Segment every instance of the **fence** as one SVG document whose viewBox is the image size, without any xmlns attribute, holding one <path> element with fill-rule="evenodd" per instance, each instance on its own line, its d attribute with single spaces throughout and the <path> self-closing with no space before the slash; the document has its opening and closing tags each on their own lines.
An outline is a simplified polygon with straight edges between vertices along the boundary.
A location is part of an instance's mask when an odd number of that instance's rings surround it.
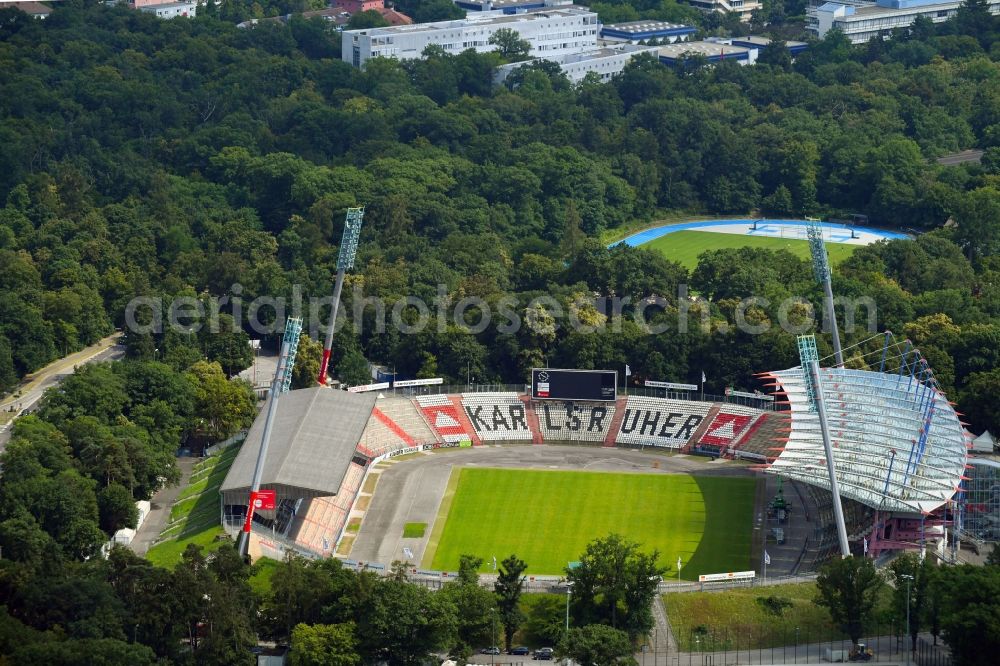
<svg viewBox="0 0 1000 666">
<path fill-rule="evenodd" d="M 775 627 L 753 626 L 736 631 L 726 630 L 715 631 L 707 627 L 674 629 L 675 641 L 661 641 L 655 631 L 648 645 L 644 646 L 639 661 L 640 666 L 703 666 L 811 664 L 855 661 L 886 664 L 906 664 L 910 639 L 899 635 L 902 624 L 876 625 L 859 642 L 864 645 L 864 654 L 854 647 L 850 639 L 837 633 L 811 631 L 794 625 L 794 619 L 787 624 Z M 910 654 L 909 663 L 919 666 L 952 666 L 952 660 L 947 648 L 942 645 L 936 648 L 921 636 L 914 652 Z M 671 648 L 663 648 L 664 643 L 669 643 Z"/>
<path fill-rule="evenodd" d="M 774 402 L 768 398 L 754 398 L 739 396 L 729 396 L 706 393 L 702 395 L 700 391 L 674 391 L 662 388 L 644 387 L 619 387 L 617 395 L 621 398 L 628 395 L 648 397 L 736 404 L 768 411 L 774 410 Z M 382 389 L 379 393 L 401 397 L 414 397 L 420 395 L 455 394 L 489 392 L 513 392 L 530 395 L 531 386 L 526 384 L 446 384 Z"/>
</svg>

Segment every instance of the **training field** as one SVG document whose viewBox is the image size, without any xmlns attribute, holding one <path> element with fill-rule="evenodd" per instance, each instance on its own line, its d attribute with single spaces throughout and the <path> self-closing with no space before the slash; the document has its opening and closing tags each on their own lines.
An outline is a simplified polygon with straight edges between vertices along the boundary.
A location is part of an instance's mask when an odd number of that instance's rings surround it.
<svg viewBox="0 0 1000 666">
<path fill-rule="evenodd" d="M 460 554 L 472 554 L 483 558 L 485 570 L 491 570 L 494 555 L 499 561 L 513 553 L 525 561 L 531 574 L 559 574 L 570 561 L 578 560 L 588 542 L 615 531 L 641 544 L 644 550 L 659 550 L 662 564 L 672 567 L 668 577 L 676 577 L 676 561 L 679 555 L 683 563 L 682 578 L 689 579 L 696 574 L 748 569 L 749 565 L 755 479 L 747 477 L 713 477 L 705 476 L 471 468 L 454 469 L 422 565 L 439 570 L 457 570 Z"/>
<path fill-rule="evenodd" d="M 706 250 L 747 247 L 770 249 L 775 250 L 784 249 L 801 258 L 808 259 L 810 255 L 808 242 L 804 240 L 781 238 L 777 237 L 684 230 L 668 234 L 646 243 L 643 247 L 657 250 L 669 259 L 677 262 L 689 269 L 694 269 L 697 265 L 697 257 Z M 857 246 L 843 243 L 826 243 L 830 263 L 835 265 L 850 256 Z"/>
</svg>

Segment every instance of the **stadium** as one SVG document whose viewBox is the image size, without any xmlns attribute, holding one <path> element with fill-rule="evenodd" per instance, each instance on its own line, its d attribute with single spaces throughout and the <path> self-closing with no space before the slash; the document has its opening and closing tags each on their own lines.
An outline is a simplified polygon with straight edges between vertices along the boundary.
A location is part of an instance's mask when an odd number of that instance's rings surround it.
<svg viewBox="0 0 1000 666">
<path fill-rule="evenodd" d="M 811 410 L 802 367 L 764 374 L 776 389 L 775 395 L 733 392 L 726 396 L 704 396 L 674 385 L 641 389 L 605 400 L 562 399 L 553 381 L 550 397 L 540 399 L 538 382 L 501 391 L 408 382 L 343 390 L 317 387 L 279 394 L 272 437 L 259 487 L 276 491 L 276 508 L 253 513 L 252 554 L 280 559 L 288 549 L 310 557 L 337 556 L 378 569 L 403 560 L 431 575 L 455 570 L 461 553 L 478 555 L 490 571 L 493 559 L 516 553 L 528 562 L 531 574 L 558 575 L 589 541 L 615 531 L 659 552 L 672 577 L 690 580 L 704 574 L 761 569 L 764 549 L 773 575 L 811 571 L 838 551 L 836 514 L 815 411 Z M 889 550 L 933 548 L 944 557 L 957 541 L 949 532 L 966 466 L 967 438 L 954 410 L 929 379 L 919 355 L 913 351 L 905 361 L 879 372 L 824 368 L 821 372 L 846 527 L 852 550 L 873 555 Z M 245 522 L 254 465 L 263 432 L 266 408 L 254 424 L 221 489 L 221 520 L 232 533 Z M 608 373 L 569 370 L 582 378 L 564 386 L 578 394 L 584 378 Z"/>
<path fill-rule="evenodd" d="M 241 545 L 252 555 L 280 559 L 290 550 L 312 557 L 340 557 L 359 566 L 382 568 L 401 560 L 422 574 L 448 576 L 464 553 L 480 557 L 485 568 L 514 553 L 526 561 L 531 574 L 556 576 L 567 569 L 590 541 L 616 532 L 655 552 L 674 578 L 695 580 L 716 574 L 795 574 L 812 570 L 836 554 L 872 556 L 902 550 L 935 551 L 942 559 L 954 561 L 960 536 L 981 540 L 995 534 L 995 467 L 968 465 L 970 438 L 918 349 L 886 332 L 850 345 L 867 369 L 847 369 L 835 326 L 832 357 L 819 359 L 814 336 L 798 336 L 800 366 L 762 372 L 747 382 L 773 392 L 727 390 L 725 396 L 705 396 L 697 385 L 647 380 L 642 388 L 622 391 L 616 370 L 535 368 L 524 386 L 445 386 L 441 378 L 403 380 L 335 390 L 325 386 L 332 332 L 327 337 L 317 387 L 288 391 L 301 322 L 289 318 L 270 395 L 221 486 L 220 519 L 227 531 L 245 533 Z M 780 221 L 752 225 L 747 234 L 804 236 L 831 311 L 830 270 L 825 241 L 866 243 L 873 240 L 839 225 Z M 350 210 L 333 302 L 338 303 L 345 272 L 352 266 L 363 209 Z M 674 225 L 644 232 L 624 242 L 641 243 L 691 225 Z M 747 220 L 691 224 L 733 235 Z"/>
</svg>

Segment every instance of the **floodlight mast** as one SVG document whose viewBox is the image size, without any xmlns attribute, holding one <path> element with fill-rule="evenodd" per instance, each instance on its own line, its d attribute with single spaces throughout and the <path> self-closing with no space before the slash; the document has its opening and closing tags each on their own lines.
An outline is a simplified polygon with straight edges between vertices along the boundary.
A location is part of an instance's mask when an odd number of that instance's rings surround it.
<svg viewBox="0 0 1000 666">
<path fill-rule="evenodd" d="M 347 270 L 353 268 L 358 246 L 358 241 L 363 220 L 364 207 L 355 207 L 347 210 L 338 260 L 338 270 L 331 308 L 331 318 L 325 342 L 317 381 L 321 385 L 327 385 L 327 371 L 332 347 L 335 328 L 343 284 Z"/>
<path fill-rule="evenodd" d="M 277 368 L 270 388 L 268 409 L 265 419 L 265 423 L 250 490 L 246 518 L 238 542 L 238 551 L 244 559 L 248 554 L 250 533 L 256 493 L 260 490 L 260 485 L 278 399 L 281 395 L 289 390 L 294 361 L 303 321 L 298 318 L 288 318 L 286 322 Z"/>
<path fill-rule="evenodd" d="M 822 228 L 816 220 L 810 220 L 807 224 L 807 235 L 810 248 L 814 275 L 817 281 L 823 285 L 826 317 L 829 322 L 836 366 L 843 368 L 844 364 L 838 327 L 834 305 L 831 277 L 831 271 L 827 254 L 822 235 Z"/>
<path fill-rule="evenodd" d="M 841 498 L 835 471 L 832 444 L 827 419 L 818 358 L 814 336 L 810 335 L 798 336 L 798 343 L 801 365 L 804 375 L 807 394 L 811 409 L 816 411 L 823 443 L 833 503 L 835 521 L 842 558 L 850 556 L 850 552 Z"/>
</svg>

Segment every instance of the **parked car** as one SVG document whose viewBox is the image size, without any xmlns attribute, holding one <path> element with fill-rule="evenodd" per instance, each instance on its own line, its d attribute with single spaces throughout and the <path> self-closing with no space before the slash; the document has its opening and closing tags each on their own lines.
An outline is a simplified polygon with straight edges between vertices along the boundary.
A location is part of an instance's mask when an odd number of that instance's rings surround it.
<svg viewBox="0 0 1000 666">
<path fill-rule="evenodd" d="M 534 659 L 539 660 L 552 660 L 554 655 L 554 650 L 550 647 L 544 647 L 536 650 L 533 655 Z"/>
<path fill-rule="evenodd" d="M 485 647 L 480 650 L 480 654 L 497 655 L 503 654 L 500 649 L 501 648 L 494 646 L 490 647 Z"/>
<path fill-rule="evenodd" d="M 528 647 L 522 646 L 512 648 L 509 654 L 512 655 L 516 655 L 525 656 L 530 655 L 530 651 Z"/>
</svg>

